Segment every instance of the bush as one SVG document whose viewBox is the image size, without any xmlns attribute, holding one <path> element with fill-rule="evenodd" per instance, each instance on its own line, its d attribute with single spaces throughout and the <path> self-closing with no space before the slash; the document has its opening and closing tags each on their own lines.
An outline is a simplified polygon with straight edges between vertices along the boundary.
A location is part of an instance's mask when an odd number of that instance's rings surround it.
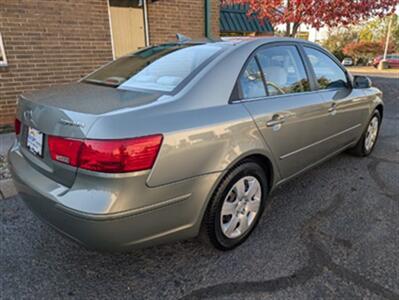
<svg viewBox="0 0 399 300">
<path fill-rule="evenodd" d="M 361 62 L 367 62 L 375 57 L 384 53 L 385 45 L 383 41 L 378 42 L 374 41 L 355 41 L 346 45 L 343 49 L 343 53 L 348 56 L 353 57 L 355 65 L 359 64 Z M 389 46 L 388 52 L 395 52 L 395 46 L 391 43 Z"/>
</svg>

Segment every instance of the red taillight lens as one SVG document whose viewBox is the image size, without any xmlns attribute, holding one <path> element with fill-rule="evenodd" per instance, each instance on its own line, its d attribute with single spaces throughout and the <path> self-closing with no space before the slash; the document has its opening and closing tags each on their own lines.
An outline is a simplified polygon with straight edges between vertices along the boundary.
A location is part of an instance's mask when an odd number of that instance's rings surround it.
<svg viewBox="0 0 399 300">
<path fill-rule="evenodd" d="M 16 135 L 19 135 L 21 131 L 21 124 L 20 120 L 16 119 L 15 119 L 14 123 L 14 127 Z"/>
<path fill-rule="evenodd" d="M 48 141 L 49 151 L 52 159 L 73 166 L 78 166 L 79 159 L 79 155 L 83 141 L 74 139 L 70 139 L 52 136 L 48 136 Z"/>
<path fill-rule="evenodd" d="M 120 173 L 137 171 L 151 169 L 155 161 L 162 142 L 162 135 L 154 135 L 150 136 L 130 139 L 116 140 L 75 140 L 49 136 L 49 147 L 52 159 L 74 166 L 84 169 L 101 172 L 110 173 Z"/>
</svg>

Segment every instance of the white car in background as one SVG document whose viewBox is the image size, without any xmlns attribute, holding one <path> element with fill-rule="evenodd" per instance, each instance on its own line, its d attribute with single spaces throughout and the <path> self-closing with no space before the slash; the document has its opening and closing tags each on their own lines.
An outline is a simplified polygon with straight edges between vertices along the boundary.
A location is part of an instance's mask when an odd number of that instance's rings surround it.
<svg viewBox="0 0 399 300">
<path fill-rule="evenodd" d="M 351 66 L 353 65 L 353 61 L 352 58 L 344 58 L 342 62 L 343 65 L 346 66 Z"/>
</svg>

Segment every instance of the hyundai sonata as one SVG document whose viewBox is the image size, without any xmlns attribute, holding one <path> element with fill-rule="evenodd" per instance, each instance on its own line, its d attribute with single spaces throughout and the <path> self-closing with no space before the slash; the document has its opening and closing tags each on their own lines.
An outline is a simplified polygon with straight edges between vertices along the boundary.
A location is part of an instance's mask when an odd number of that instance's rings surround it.
<svg viewBox="0 0 399 300">
<path fill-rule="evenodd" d="M 43 220 L 67 236 L 91 248 L 102 250 L 123 250 L 194 237 L 200 233 L 217 248 L 224 250 L 232 249 L 244 241 L 256 226 L 274 188 L 346 149 L 359 156 L 368 156 L 375 146 L 383 114 L 382 92 L 372 86 L 369 78 L 350 75 L 336 58 L 316 44 L 300 40 L 280 38 L 269 38 L 200 43 L 187 41 L 152 46 L 115 60 L 85 77 L 80 82 L 25 94 L 20 97 L 15 126 L 17 138 L 9 153 L 10 168 L 19 194 L 29 208 Z"/>
</svg>

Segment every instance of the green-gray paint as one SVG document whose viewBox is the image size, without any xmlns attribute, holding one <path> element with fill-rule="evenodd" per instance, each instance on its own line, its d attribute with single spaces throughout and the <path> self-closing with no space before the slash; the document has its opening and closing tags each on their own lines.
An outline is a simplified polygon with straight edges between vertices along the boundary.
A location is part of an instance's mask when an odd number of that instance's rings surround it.
<svg viewBox="0 0 399 300">
<path fill-rule="evenodd" d="M 212 37 L 211 20 L 211 0 L 205 0 L 205 35 L 206 37 L 211 39 Z"/>
</svg>

